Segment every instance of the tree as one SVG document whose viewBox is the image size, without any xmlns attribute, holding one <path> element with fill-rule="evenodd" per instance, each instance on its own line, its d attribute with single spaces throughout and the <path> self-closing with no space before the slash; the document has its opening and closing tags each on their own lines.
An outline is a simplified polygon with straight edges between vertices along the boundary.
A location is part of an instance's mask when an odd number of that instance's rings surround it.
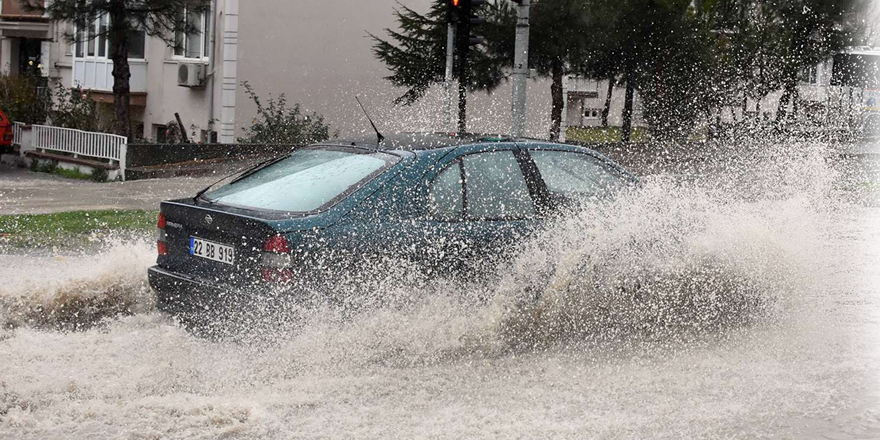
<svg viewBox="0 0 880 440">
<path fill-rule="evenodd" d="M 538 0 L 532 5 L 529 56 L 529 65 L 541 76 L 551 78 L 551 117 L 550 140 L 559 140 L 562 116 L 566 98 L 563 94 L 563 77 L 576 70 L 584 63 L 592 35 L 586 31 L 594 25 L 596 16 L 592 14 L 593 2 L 582 0 Z"/>
<path fill-rule="evenodd" d="M 844 26 L 850 14 L 856 13 L 861 3 L 856 0 L 774 0 L 766 2 L 763 9 L 765 13 L 776 19 L 781 25 L 780 31 L 776 36 L 782 43 L 782 65 L 780 70 L 783 93 L 780 99 L 776 117 L 778 123 L 786 118 L 789 103 L 797 100 L 797 87 L 802 70 L 806 67 L 815 65 L 825 60 L 851 42 L 854 29 Z"/>
<path fill-rule="evenodd" d="M 432 86 L 445 82 L 447 26 L 446 16 L 447 0 L 435 0 L 427 14 L 421 14 L 402 4 L 394 11 L 400 30 L 386 29 L 388 40 L 369 34 L 374 41 L 373 52 L 393 73 L 387 78 L 393 85 L 406 88 L 406 92 L 395 100 L 395 104 L 411 105 L 423 97 Z M 482 90 L 491 92 L 506 79 L 505 70 L 512 61 L 494 56 L 501 51 L 494 46 L 512 45 L 513 27 L 508 30 L 502 28 L 502 20 L 511 13 L 504 3 L 488 3 L 481 6 L 476 12 L 487 21 L 480 28 L 480 33 L 486 37 L 486 46 L 470 48 L 466 70 L 462 69 L 463 61 L 457 52 L 454 64 L 454 76 L 459 78 L 459 131 L 466 131 L 467 93 Z M 504 37 L 506 30 L 510 33 L 510 37 Z"/>
<path fill-rule="evenodd" d="M 625 93 L 621 132 L 623 141 L 628 142 L 631 136 L 635 93 L 638 88 L 639 72 L 649 64 L 647 57 L 647 48 L 654 44 L 653 40 L 662 30 L 655 27 L 654 20 L 657 13 L 655 2 L 650 0 L 594 0 L 592 7 L 595 18 L 592 25 L 592 35 L 596 36 L 593 44 L 587 48 L 587 60 L 582 67 L 585 73 L 598 79 L 603 77 L 620 78 L 620 82 L 625 85 Z"/>
<path fill-rule="evenodd" d="M 715 73 L 715 56 L 717 52 L 710 34 L 711 30 L 693 16 L 690 0 L 647 1 L 648 28 L 643 30 L 645 46 L 641 49 L 642 59 L 635 72 L 636 78 L 635 83 L 642 99 L 644 119 L 650 128 L 654 138 L 685 138 L 691 134 L 700 116 L 707 115 L 723 95 L 717 91 L 724 89 L 724 84 Z"/>
<path fill-rule="evenodd" d="M 43 6 L 35 6 L 27 0 L 20 0 L 26 9 L 39 10 L 54 20 L 73 23 L 78 29 L 94 29 L 94 22 L 104 16 L 109 17 L 109 25 L 106 30 L 75 33 L 67 34 L 69 41 L 79 41 L 106 38 L 110 46 L 109 54 L 113 65 L 112 75 L 114 79 L 113 91 L 114 99 L 115 123 L 114 130 L 117 134 L 132 138 L 132 126 L 130 116 L 130 80 L 131 74 L 128 59 L 131 34 L 137 30 L 161 39 L 171 46 L 178 46 L 183 43 L 176 38 L 179 33 L 184 35 L 199 32 L 197 25 L 191 17 L 210 12 L 211 0 L 54 0 Z"/>
<path fill-rule="evenodd" d="M 745 110 L 748 99 L 754 99 L 757 107 L 766 95 L 779 89 L 783 91 L 777 110 L 777 121 L 781 122 L 787 117 L 789 105 L 798 101 L 798 86 L 801 73 L 805 68 L 818 64 L 846 46 L 857 43 L 856 36 L 861 30 L 865 34 L 870 24 L 863 19 L 870 2 L 866 0 L 716 0 L 702 2 L 698 8 L 711 29 L 715 29 L 718 45 L 717 54 L 721 64 L 719 82 L 727 86 L 729 95 L 739 95 Z"/>
</svg>

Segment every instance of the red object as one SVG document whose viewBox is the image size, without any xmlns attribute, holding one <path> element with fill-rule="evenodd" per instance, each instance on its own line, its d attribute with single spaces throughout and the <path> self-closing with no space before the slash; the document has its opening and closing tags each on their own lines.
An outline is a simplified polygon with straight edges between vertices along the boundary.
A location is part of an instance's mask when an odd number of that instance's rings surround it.
<svg viewBox="0 0 880 440">
<path fill-rule="evenodd" d="M 265 243 L 264 248 L 264 252 L 279 253 L 289 253 L 290 251 L 289 245 L 287 239 L 282 235 L 277 235 L 272 237 Z"/>
<path fill-rule="evenodd" d="M 288 269 L 262 268 L 262 277 L 265 282 L 274 283 L 287 283 L 293 280 L 293 276 L 292 271 Z"/>
<path fill-rule="evenodd" d="M 4 113 L 0 110 L 0 146 L 12 146 L 13 142 L 13 127 L 11 123 Z"/>
<path fill-rule="evenodd" d="M 290 269 L 284 266 L 288 265 L 289 261 L 283 254 L 290 253 L 289 243 L 284 235 L 277 235 L 268 239 L 264 245 L 262 277 L 265 282 L 276 283 L 286 283 L 292 280 L 293 275 Z"/>
<path fill-rule="evenodd" d="M 158 230 L 157 239 L 157 247 L 158 255 L 163 256 L 168 254 L 168 249 L 167 242 L 165 234 L 166 222 L 166 218 L 164 214 L 160 212 L 158 216 L 157 226 Z"/>
</svg>

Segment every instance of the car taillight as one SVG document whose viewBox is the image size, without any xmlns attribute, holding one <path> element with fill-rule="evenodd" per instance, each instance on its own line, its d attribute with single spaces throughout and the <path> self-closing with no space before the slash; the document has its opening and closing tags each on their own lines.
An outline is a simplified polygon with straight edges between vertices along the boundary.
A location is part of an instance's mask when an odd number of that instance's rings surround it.
<svg viewBox="0 0 880 440">
<path fill-rule="evenodd" d="M 283 235 L 277 235 L 268 239 L 264 245 L 261 257 L 262 269 L 262 279 L 267 282 L 282 283 L 291 281 L 292 277 L 292 272 L 290 268 L 291 263 L 289 243 Z"/>
<path fill-rule="evenodd" d="M 158 216 L 157 227 L 157 247 L 158 255 L 163 256 L 168 254 L 167 241 L 165 227 L 166 229 L 166 218 L 164 214 L 160 212 Z"/>
</svg>

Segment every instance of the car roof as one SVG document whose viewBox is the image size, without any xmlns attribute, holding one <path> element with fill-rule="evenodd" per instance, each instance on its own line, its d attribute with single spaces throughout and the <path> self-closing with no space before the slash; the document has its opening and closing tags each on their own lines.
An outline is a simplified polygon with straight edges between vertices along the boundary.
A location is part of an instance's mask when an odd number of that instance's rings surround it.
<svg viewBox="0 0 880 440">
<path fill-rule="evenodd" d="M 468 133 L 464 134 L 436 132 L 405 132 L 386 135 L 380 143 L 376 136 L 358 138 L 346 140 L 333 140 L 321 143 L 326 145 L 353 146 L 385 151 L 401 150 L 406 151 L 424 151 L 470 144 L 500 142 L 529 142 L 535 140 L 524 138 L 517 138 L 505 135 L 491 134 L 478 134 Z"/>
</svg>

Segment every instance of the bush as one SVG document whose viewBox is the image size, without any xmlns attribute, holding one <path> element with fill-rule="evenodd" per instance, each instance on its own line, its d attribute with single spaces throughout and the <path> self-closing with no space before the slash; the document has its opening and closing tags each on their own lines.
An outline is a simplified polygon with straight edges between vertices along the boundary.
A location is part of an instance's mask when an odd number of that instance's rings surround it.
<svg viewBox="0 0 880 440">
<path fill-rule="evenodd" d="M 58 84 L 55 94 L 55 104 L 54 108 L 51 112 L 51 118 L 54 125 L 60 127 L 94 132 L 101 131 L 96 103 L 92 98 L 90 92 L 84 91 L 79 87 L 68 88 Z"/>
<path fill-rule="evenodd" d="M 257 106 L 257 116 L 253 121 L 253 125 L 247 130 L 244 137 L 239 138 L 239 143 L 250 144 L 262 144 L 266 145 L 277 144 L 304 145 L 326 140 L 330 138 L 329 126 L 325 124 L 323 116 L 313 112 L 307 115 L 302 113 L 299 104 L 294 104 L 293 108 L 288 108 L 286 98 L 284 94 L 279 95 L 277 99 L 270 96 L 267 101 L 267 105 L 263 106 L 262 101 L 247 81 L 241 83 L 246 93 Z"/>
<path fill-rule="evenodd" d="M 98 168 L 92 170 L 90 177 L 90 180 L 97 182 L 105 182 L 109 179 L 109 174 L 107 170 Z"/>
<path fill-rule="evenodd" d="M 37 170 L 41 172 L 53 174 L 58 170 L 58 162 L 50 160 L 45 162 L 39 163 Z"/>
<path fill-rule="evenodd" d="M 45 80 L 40 77 L 21 75 L 19 76 L 0 76 L 0 108 L 10 120 L 30 124 L 40 124 L 45 123 L 48 113 L 52 106 L 52 96 L 45 84 Z"/>
</svg>

